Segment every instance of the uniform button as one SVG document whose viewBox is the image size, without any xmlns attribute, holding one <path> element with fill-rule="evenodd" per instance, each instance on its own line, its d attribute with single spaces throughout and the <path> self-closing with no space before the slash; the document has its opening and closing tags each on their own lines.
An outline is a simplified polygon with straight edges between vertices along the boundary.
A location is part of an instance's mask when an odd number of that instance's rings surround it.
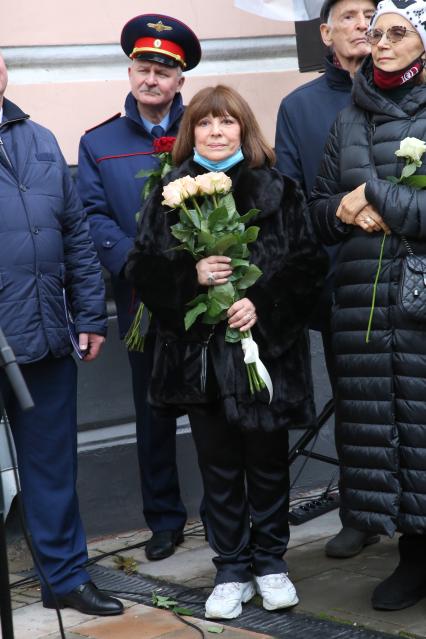
<svg viewBox="0 0 426 639">
<path fill-rule="evenodd" d="M 41 279 L 43 278 L 43 274 L 39 271 L 37 272 L 37 276 L 40 280 Z"/>
<path fill-rule="evenodd" d="M 24 184 L 20 184 L 20 186 L 19 187 L 21 191 L 25 192 L 27 189 L 27 188 Z"/>
<path fill-rule="evenodd" d="M 40 230 L 39 227 L 35 226 L 34 228 L 33 226 L 33 233 L 35 234 L 39 234 Z"/>
<path fill-rule="evenodd" d="M 112 246 L 112 242 L 108 240 L 107 239 L 104 243 L 104 245 L 106 248 L 110 248 Z"/>
</svg>

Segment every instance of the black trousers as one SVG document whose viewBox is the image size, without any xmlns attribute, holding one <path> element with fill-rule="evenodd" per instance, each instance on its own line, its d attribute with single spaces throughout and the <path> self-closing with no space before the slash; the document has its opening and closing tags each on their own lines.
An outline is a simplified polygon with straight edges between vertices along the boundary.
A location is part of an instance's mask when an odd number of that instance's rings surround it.
<svg viewBox="0 0 426 639">
<path fill-rule="evenodd" d="M 176 417 L 158 414 L 147 402 L 147 392 L 152 374 L 154 339 L 150 336 L 145 339 L 145 349 L 143 353 L 129 351 L 128 355 L 132 372 L 133 395 L 136 413 L 136 425 L 137 447 L 144 517 L 150 529 L 154 532 L 169 530 L 183 530 L 187 517 L 186 510 L 181 498 L 176 458 Z"/>
<path fill-rule="evenodd" d="M 288 571 L 283 557 L 289 540 L 288 514 L 289 498 L 288 432 L 282 429 L 269 434 L 261 431 L 244 432 L 228 424 L 220 409 L 212 405 L 192 408 L 188 412 L 204 486 L 206 518 L 209 543 L 217 555 L 213 560 L 217 570 L 216 584 L 233 581 L 242 582 L 250 581 L 254 572 L 257 576 Z"/>
</svg>

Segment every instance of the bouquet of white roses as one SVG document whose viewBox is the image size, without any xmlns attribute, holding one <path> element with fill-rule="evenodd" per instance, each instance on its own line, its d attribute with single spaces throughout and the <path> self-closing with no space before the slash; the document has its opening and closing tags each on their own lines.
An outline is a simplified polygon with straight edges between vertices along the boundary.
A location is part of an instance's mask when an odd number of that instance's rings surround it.
<svg viewBox="0 0 426 639">
<path fill-rule="evenodd" d="M 249 263 L 249 250 L 247 245 L 257 239 L 259 227 L 245 225 L 260 212 L 253 208 L 242 216 L 237 212 L 235 202 L 231 192 L 232 181 L 225 173 L 213 172 L 193 177 L 188 176 L 175 180 L 164 187 L 162 204 L 173 209 L 179 209 L 179 222 L 171 226 L 171 233 L 180 243 L 176 250 L 185 250 L 190 252 L 196 260 L 213 255 L 225 255 L 231 258 L 232 274 L 226 284 L 209 286 L 208 291 L 199 295 L 188 303 L 188 310 L 185 316 L 185 327 L 187 331 L 200 316 L 202 323 L 214 325 L 226 319 L 228 310 L 234 302 L 244 297 L 246 290 L 255 283 L 262 273 L 257 266 Z M 241 341 L 247 368 L 250 390 L 252 394 L 267 387 L 271 400 L 273 389 L 269 374 L 259 357 L 258 348 L 252 337 L 250 330 L 244 332 L 228 327 L 225 336 L 225 341 L 233 343 Z"/>
</svg>

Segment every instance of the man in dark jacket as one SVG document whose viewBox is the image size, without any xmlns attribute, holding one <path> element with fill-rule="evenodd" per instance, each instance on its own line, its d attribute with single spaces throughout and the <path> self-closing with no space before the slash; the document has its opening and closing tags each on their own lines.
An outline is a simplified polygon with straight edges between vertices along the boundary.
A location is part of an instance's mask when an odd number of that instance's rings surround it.
<svg viewBox="0 0 426 639">
<path fill-rule="evenodd" d="M 4 372 L 0 370 L 0 391 L 10 423 L 16 448 L 25 513 L 37 557 L 44 607 L 69 606 L 89 614 L 121 614 L 122 603 L 99 592 L 91 582 L 84 565 L 88 557 L 85 536 L 80 518 L 76 488 L 77 432 L 76 409 L 76 366 L 72 357 L 71 326 L 67 320 L 66 305 L 72 309 L 75 329 L 76 348 L 85 362 L 95 359 L 99 353 L 106 333 L 104 290 L 100 266 L 89 233 L 89 227 L 64 159 L 52 133 L 34 122 L 14 104 L 3 97 L 7 83 L 7 71 L 4 61 L 0 55 L 0 238 L 0 325 L 15 354 L 36 407 L 26 412 L 21 409 Z"/>
<path fill-rule="evenodd" d="M 91 231 L 101 262 L 110 271 L 118 314 L 120 333 L 123 338 L 131 324 L 139 302 L 132 294 L 131 286 L 124 280 L 124 268 L 136 234 L 136 214 L 141 205 L 141 195 L 145 181 L 134 178 L 139 171 L 157 167 L 157 158 L 153 156 L 153 143 L 156 138 L 164 136 L 175 136 L 183 113 L 182 99 L 180 93 L 184 80 L 181 72 L 197 66 L 201 56 L 200 44 L 194 33 L 183 23 L 167 16 L 147 14 L 133 18 L 124 26 L 121 37 L 122 48 L 132 61 L 128 71 L 131 89 L 126 99 L 124 117 L 116 116 L 88 132 L 81 139 L 79 157 L 78 188 L 90 220 Z M 153 534 L 145 549 L 147 558 L 153 560 L 165 558 L 173 553 L 176 545 L 183 541 L 183 529 L 186 522 L 186 511 L 180 496 L 176 460 L 176 415 L 156 415 L 146 402 L 146 393 L 152 370 L 153 333 L 146 335 L 144 352 L 129 352 L 136 412 L 137 438 L 144 516 Z"/>
<path fill-rule="evenodd" d="M 318 78 L 301 86 L 283 99 L 278 113 L 275 146 L 277 157 L 277 166 L 281 172 L 300 182 L 308 198 L 312 190 L 323 156 L 324 147 L 331 127 L 340 111 L 350 104 L 353 76 L 370 50 L 365 34 L 377 4 L 376 0 L 325 0 L 321 13 L 321 36 L 324 43 L 332 51 L 325 59 L 325 73 Z M 326 247 L 330 260 L 330 269 L 319 305 L 311 327 L 321 331 L 328 373 L 333 388 L 335 379 L 335 370 L 331 344 L 330 318 L 334 273 L 340 246 Z M 348 527 L 343 527 L 339 534 L 326 544 L 326 555 L 343 558 L 354 556 L 366 545 L 378 541 L 378 536 L 370 536 Z"/>
</svg>

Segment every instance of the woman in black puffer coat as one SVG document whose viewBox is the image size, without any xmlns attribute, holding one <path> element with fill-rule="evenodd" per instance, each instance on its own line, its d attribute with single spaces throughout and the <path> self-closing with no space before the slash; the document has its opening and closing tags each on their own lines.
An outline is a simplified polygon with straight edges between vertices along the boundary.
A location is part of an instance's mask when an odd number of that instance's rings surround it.
<svg viewBox="0 0 426 639">
<path fill-rule="evenodd" d="M 342 471 L 341 478 L 342 516 L 346 524 L 362 530 L 392 535 L 397 531 L 403 533 L 399 540 L 400 562 L 393 574 L 377 587 L 373 595 L 373 606 L 382 609 L 400 609 L 412 605 L 426 594 L 426 322 L 412 321 L 398 306 L 398 291 L 403 259 L 407 252 L 403 236 L 417 255 L 426 255 L 426 192 L 389 181 L 388 176 L 400 177 L 405 161 L 395 155 L 402 140 L 408 137 L 426 140 L 426 92 L 424 67 L 426 3 L 418 1 L 401 10 L 399 1 L 383 0 L 379 4 L 367 36 L 372 46 L 372 56 L 366 60 L 354 82 L 353 105 L 341 112 L 330 135 L 322 167 L 313 193 L 311 208 L 314 224 L 322 240 L 329 244 L 344 242 L 336 280 L 333 338 L 338 378 L 336 402 L 337 436 Z M 379 280 L 370 340 L 365 341 L 383 233 L 387 234 Z M 426 175 L 426 163 L 416 173 Z"/>
</svg>

